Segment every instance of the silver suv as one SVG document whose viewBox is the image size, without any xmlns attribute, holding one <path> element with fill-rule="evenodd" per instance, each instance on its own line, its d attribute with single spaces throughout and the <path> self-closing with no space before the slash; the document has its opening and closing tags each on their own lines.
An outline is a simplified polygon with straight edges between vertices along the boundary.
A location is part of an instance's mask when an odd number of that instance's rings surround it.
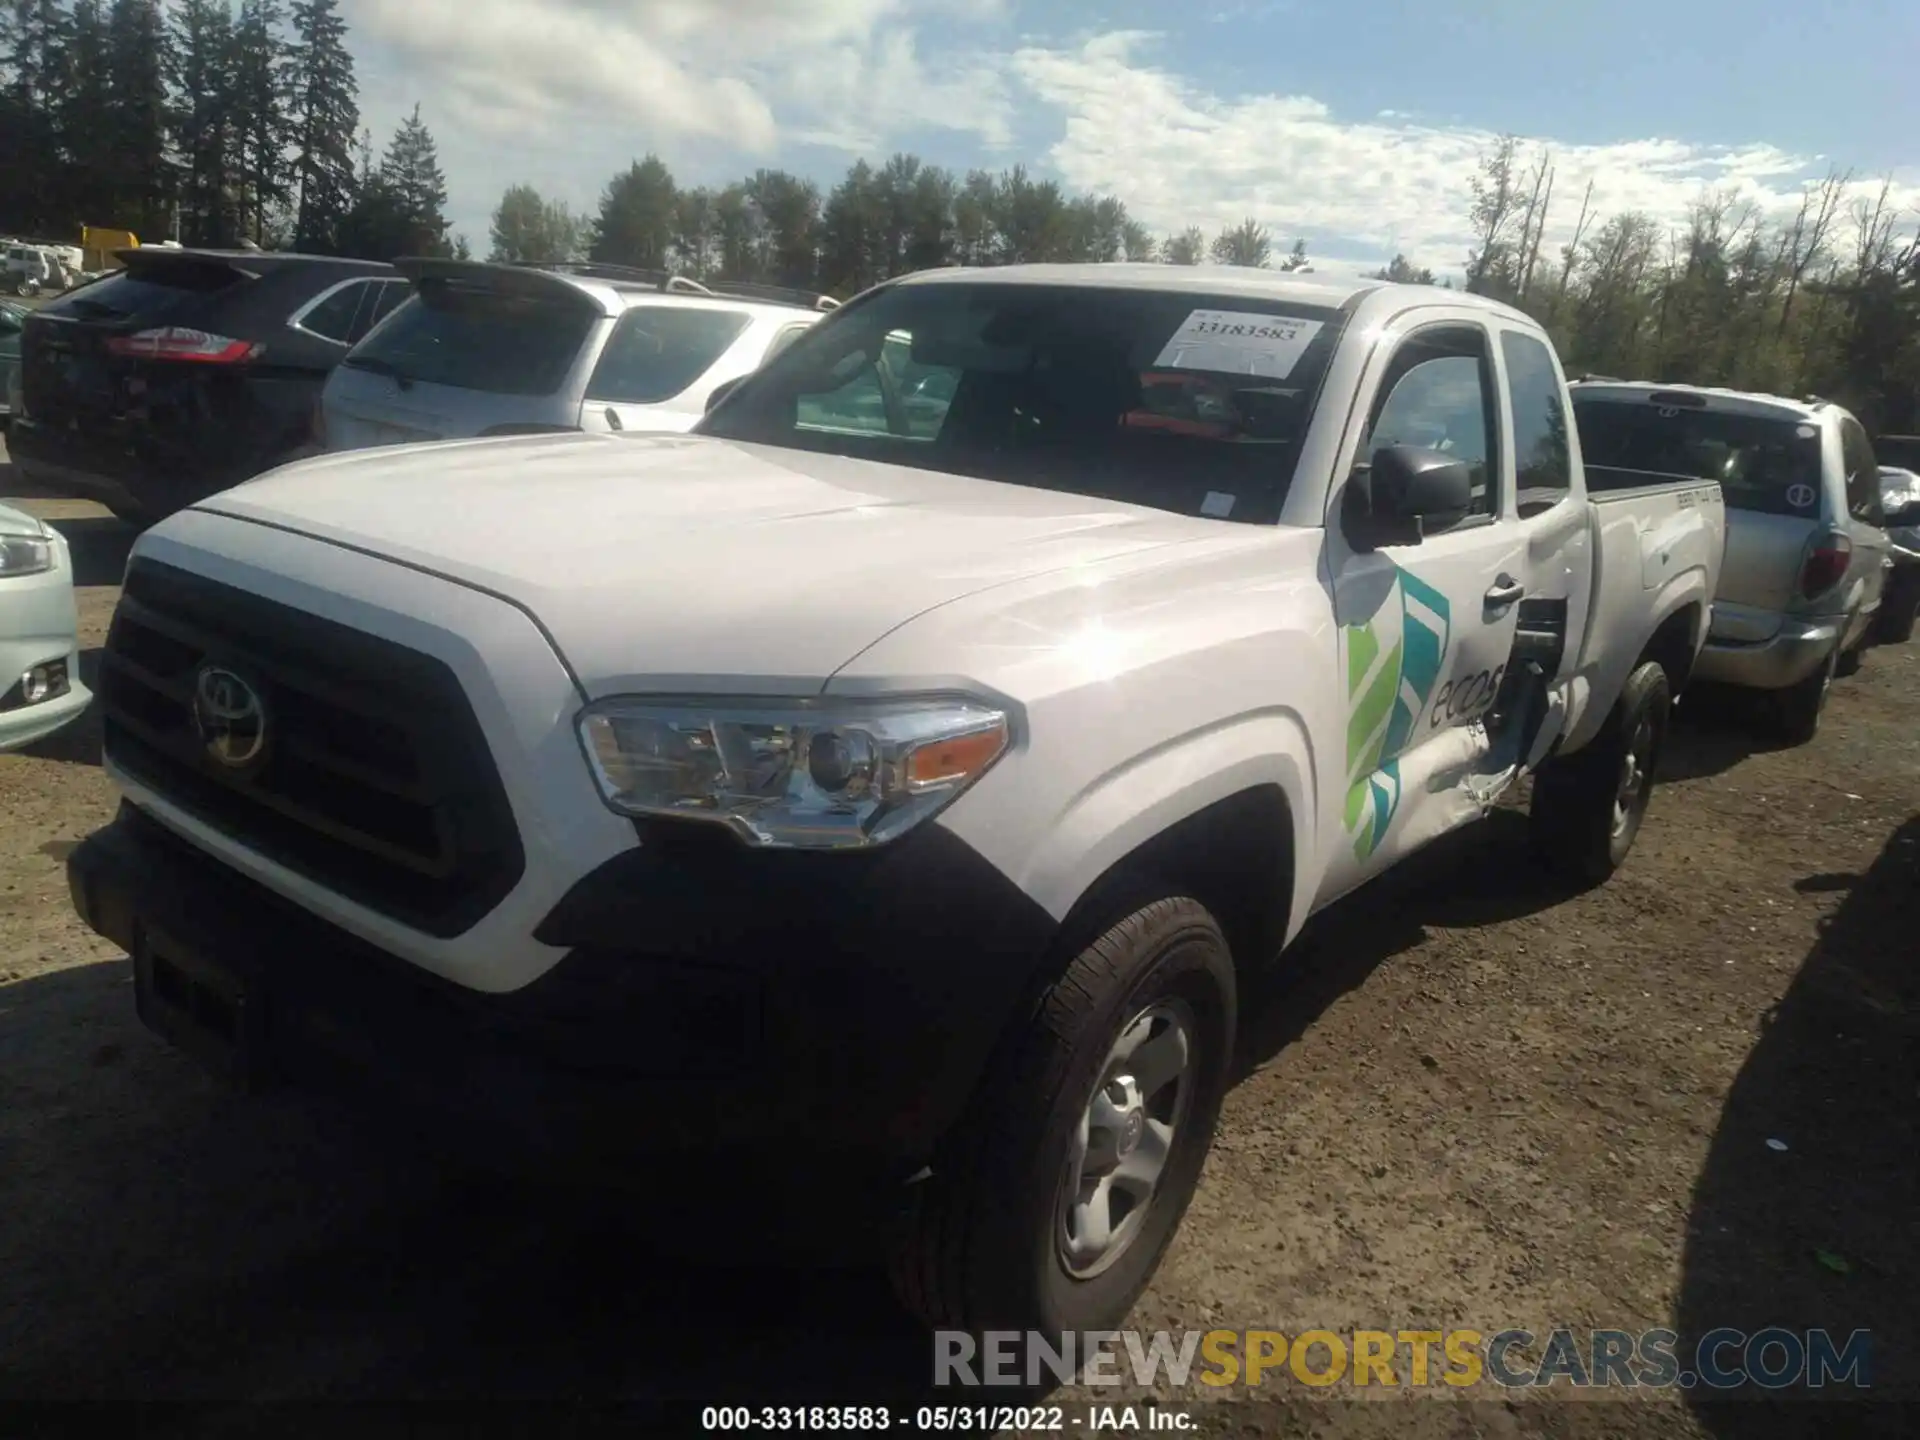
<svg viewBox="0 0 1920 1440">
<path fill-rule="evenodd" d="M 331 376 L 320 401 L 318 439 L 327 451 L 446 439 L 570 430 L 685 431 L 703 414 L 714 391 L 756 369 L 835 306 L 834 300 L 766 286 L 695 281 L 665 273 L 589 264 L 548 267 L 417 259 L 396 264 L 415 292 L 352 349 Z"/>
<path fill-rule="evenodd" d="M 1779 727 L 1788 740 L 1805 741 L 1816 732 L 1832 676 L 1851 665 L 1869 640 L 1892 565 L 1873 447 L 1860 423 L 1845 408 L 1814 398 L 1800 400 L 1716 388 L 1587 380 L 1571 387 L 1580 444 L 1592 489 L 1620 489 L 1675 475 L 1719 482 L 1728 516 L 1726 551 L 1707 641 L 1694 676 L 1770 693 Z"/>
</svg>

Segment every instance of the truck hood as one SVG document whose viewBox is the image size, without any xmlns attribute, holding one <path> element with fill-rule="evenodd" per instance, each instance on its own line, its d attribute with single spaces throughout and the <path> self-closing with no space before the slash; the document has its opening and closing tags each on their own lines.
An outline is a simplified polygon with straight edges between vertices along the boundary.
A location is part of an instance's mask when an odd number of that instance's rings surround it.
<svg viewBox="0 0 1920 1440">
<path fill-rule="evenodd" d="M 1068 567 L 1085 567 L 1155 547 L 1220 536 L 1222 524 L 1078 496 L 843 458 L 686 435 L 568 435 L 480 440 L 330 455 L 289 466 L 202 501 L 196 509 L 267 524 L 379 555 L 501 596 L 524 607 L 543 625 L 589 695 L 694 687 L 737 693 L 810 691 L 887 632 L 936 607 L 985 589 Z"/>
</svg>

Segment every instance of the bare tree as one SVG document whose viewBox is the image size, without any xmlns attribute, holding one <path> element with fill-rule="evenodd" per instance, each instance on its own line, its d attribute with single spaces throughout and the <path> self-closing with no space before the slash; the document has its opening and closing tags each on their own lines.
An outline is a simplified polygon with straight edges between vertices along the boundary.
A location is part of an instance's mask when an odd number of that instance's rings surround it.
<svg viewBox="0 0 1920 1440">
<path fill-rule="evenodd" d="M 1594 217 L 1591 204 L 1595 182 L 1589 180 L 1572 237 L 1562 249 L 1562 265 L 1553 303 L 1553 313 L 1557 316 L 1564 303 L 1575 266 L 1581 252 L 1580 248 Z"/>
<path fill-rule="evenodd" d="M 1506 134 L 1481 158 L 1479 172 L 1472 179 L 1473 206 L 1470 212 L 1476 239 L 1475 248 L 1469 251 L 1466 279 L 1468 292 L 1484 293 L 1490 276 L 1498 273 L 1519 208 L 1519 183 L 1516 170 L 1517 138 Z"/>
<path fill-rule="evenodd" d="M 1818 185 L 1805 190 L 1799 211 L 1783 237 L 1783 258 L 1786 288 L 1776 331 L 1776 338 L 1784 338 L 1798 293 L 1808 273 L 1824 255 L 1852 172 L 1830 172 Z"/>
</svg>

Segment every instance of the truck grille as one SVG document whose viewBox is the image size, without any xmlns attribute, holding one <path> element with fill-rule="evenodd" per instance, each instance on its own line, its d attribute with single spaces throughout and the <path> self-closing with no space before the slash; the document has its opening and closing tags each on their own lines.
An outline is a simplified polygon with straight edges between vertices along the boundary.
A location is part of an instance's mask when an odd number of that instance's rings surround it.
<svg viewBox="0 0 1920 1440">
<path fill-rule="evenodd" d="M 107 756 L 131 776 L 210 826 L 324 887 L 435 936 L 459 935 L 504 898 L 523 872 L 524 858 L 508 802 L 470 705 L 450 668 L 430 656 L 314 615 L 150 560 L 135 559 L 127 574 L 102 658 L 98 687 Z"/>
</svg>

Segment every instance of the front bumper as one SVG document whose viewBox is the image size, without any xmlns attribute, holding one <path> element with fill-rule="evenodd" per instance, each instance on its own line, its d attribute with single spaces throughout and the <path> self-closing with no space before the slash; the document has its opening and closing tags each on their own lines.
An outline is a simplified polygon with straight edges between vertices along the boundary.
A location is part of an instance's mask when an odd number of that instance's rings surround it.
<svg viewBox="0 0 1920 1440">
<path fill-rule="evenodd" d="M 1048 951 L 1054 923 L 964 845 L 933 825 L 871 857 L 753 854 L 720 832 L 660 832 L 580 881 L 539 927 L 541 940 L 568 948 L 554 968 L 519 990 L 488 995 L 443 980 L 321 920 L 203 853 L 126 803 L 117 820 L 79 845 L 67 864 L 74 907 L 89 926 L 134 955 L 142 1020 L 214 1069 L 250 1085 L 290 1079 L 403 1113 L 454 1145 L 554 1173 L 631 1174 L 635 1160 L 680 1156 L 704 1172 L 901 1180 L 921 1166 L 962 1109 Z"/>
<path fill-rule="evenodd" d="M 42 655 L 20 669 L 64 658 L 69 686 L 64 693 L 36 703 L 9 703 L 12 694 L 0 698 L 0 753 L 32 744 L 57 732 L 80 717 L 92 700 L 92 694 L 79 679 L 79 658 L 77 649 L 69 649 L 64 657 Z M 0 652 L 12 647 L 0 646 Z"/>
<path fill-rule="evenodd" d="M 48 736 L 76 719 L 89 705 L 92 695 L 81 682 L 77 639 L 78 620 L 70 556 L 63 538 L 51 536 L 54 556 L 53 568 L 36 574 L 0 577 L 0 751 L 12 750 Z M 21 680 L 34 667 L 63 662 L 68 689 L 45 700 L 28 703 L 25 698 Z"/>
<path fill-rule="evenodd" d="M 1741 642 L 1709 637 L 1696 664 L 1694 679 L 1760 690 L 1786 689 L 1820 670 L 1839 642 L 1844 621 L 1837 617 L 1814 620 L 1786 619 L 1774 636 L 1759 642 Z"/>
</svg>

